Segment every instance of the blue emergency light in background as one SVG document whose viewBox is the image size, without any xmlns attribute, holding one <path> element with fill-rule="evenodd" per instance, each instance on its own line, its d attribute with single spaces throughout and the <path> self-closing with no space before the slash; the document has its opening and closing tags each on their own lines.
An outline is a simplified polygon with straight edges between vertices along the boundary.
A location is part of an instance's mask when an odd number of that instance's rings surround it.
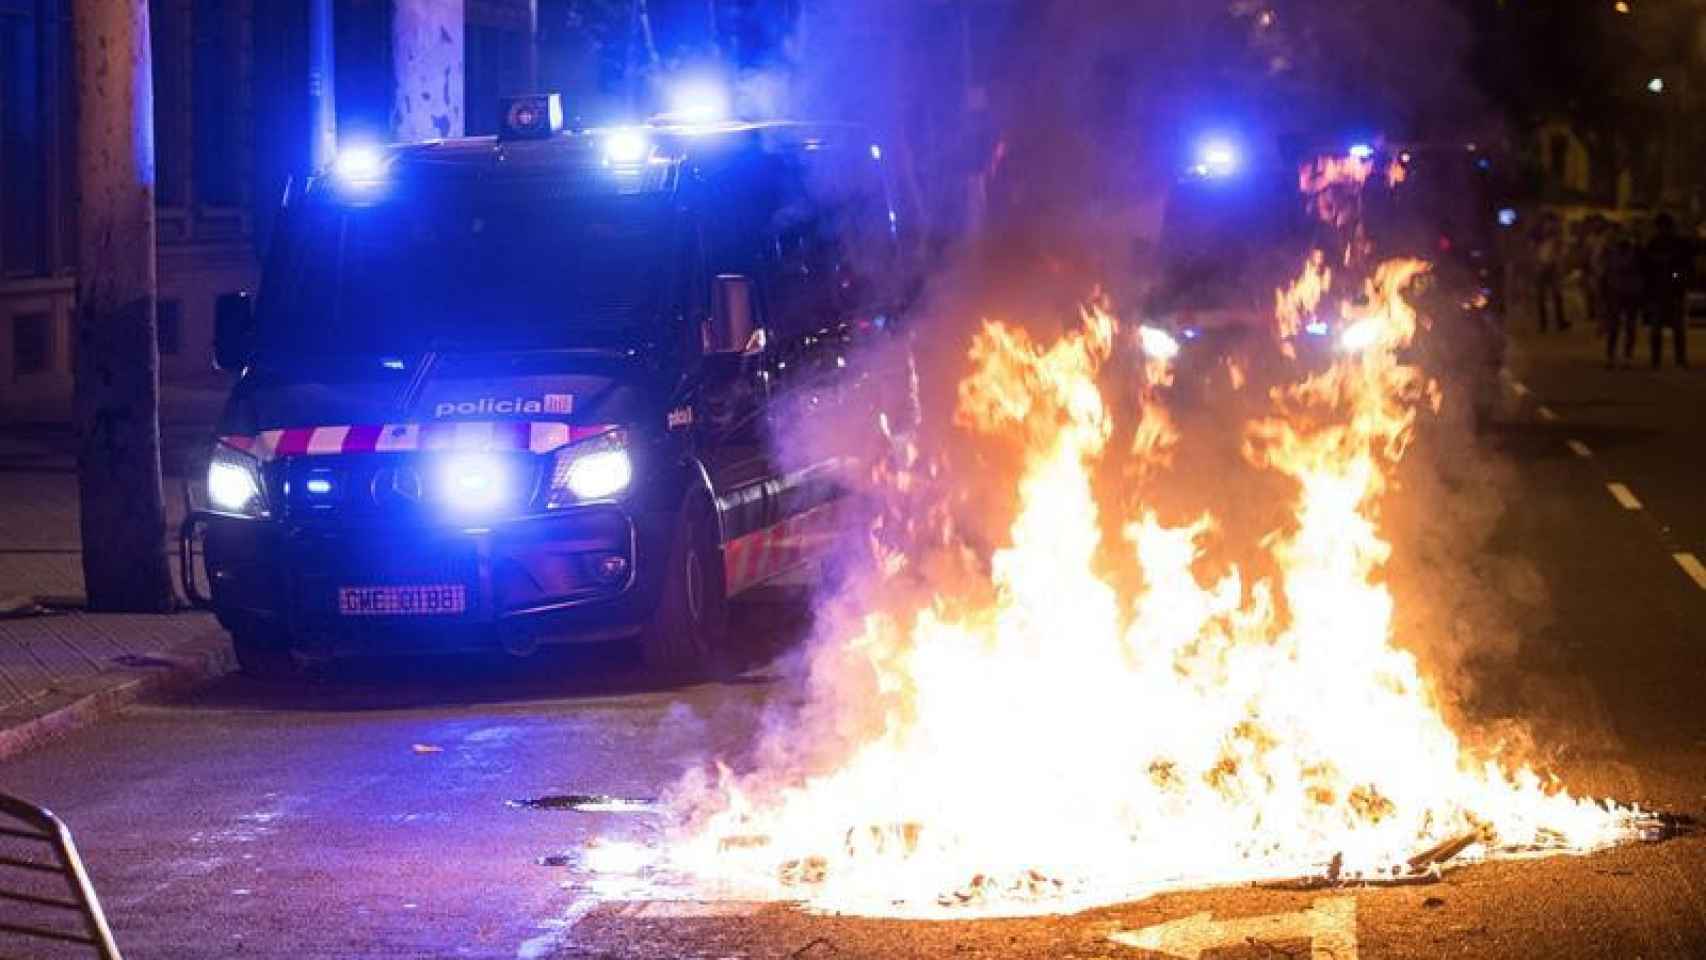
<svg viewBox="0 0 1706 960">
<path fill-rule="evenodd" d="M 1350 147 L 1348 152 L 1351 157 L 1361 160 L 1367 160 L 1373 158 L 1375 151 L 1374 147 L 1370 144 L 1365 142 L 1359 142 L 1354 144 Z"/>
<path fill-rule="evenodd" d="M 1243 156 L 1238 144 L 1226 137 L 1211 136 L 1200 142 L 1197 149 L 1195 162 L 1191 168 L 1192 174 L 1205 179 L 1222 179 L 1235 175 L 1243 165 Z"/>
</svg>

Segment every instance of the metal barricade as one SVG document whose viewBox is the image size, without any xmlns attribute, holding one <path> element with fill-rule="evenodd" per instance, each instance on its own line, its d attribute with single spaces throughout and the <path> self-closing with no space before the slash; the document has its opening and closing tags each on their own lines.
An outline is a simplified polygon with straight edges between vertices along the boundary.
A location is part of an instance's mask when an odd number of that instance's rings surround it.
<svg viewBox="0 0 1706 960">
<path fill-rule="evenodd" d="M 9 840 L 0 859 L 0 956 L 9 956 L 15 944 L 33 942 L 42 947 L 51 942 L 85 947 L 102 960 L 122 960 L 101 908 L 99 900 L 66 826 L 52 812 L 9 795 L 0 794 L 0 836 Z"/>
</svg>

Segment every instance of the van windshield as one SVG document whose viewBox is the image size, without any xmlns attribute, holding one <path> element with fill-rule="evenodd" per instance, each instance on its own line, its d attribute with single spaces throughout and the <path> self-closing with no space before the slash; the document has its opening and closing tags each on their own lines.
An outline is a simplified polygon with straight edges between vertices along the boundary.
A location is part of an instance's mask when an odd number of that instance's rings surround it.
<svg viewBox="0 0 1706 960">
<path fill-rule="evenodd" d="M 286 228 L 271 268 L 259 329 L 262 354 L 369 354 L 444 349 L 513 349 L 603 346 L 638 342 L 672 285 L 675 238 L 665 204 L 650 196 L 566 200 L 491 198 L 421 200 L 418 196 L 360 207 L 308 202 Z"/>
<path fill-rule="evenodd" d="M 1161 274 L 1156 307 L 1163 310 L 1231 308 L 1271 299 L 1274 280 L 1288 270 L 1294 271 L 1310 235 L 1296 193 L 1276 186 L 1279 182 L 1254 177 L 1241 182 L 1185 181 L 1170 193 L 1163 221 L 1159 250 Z"/>
</svg>

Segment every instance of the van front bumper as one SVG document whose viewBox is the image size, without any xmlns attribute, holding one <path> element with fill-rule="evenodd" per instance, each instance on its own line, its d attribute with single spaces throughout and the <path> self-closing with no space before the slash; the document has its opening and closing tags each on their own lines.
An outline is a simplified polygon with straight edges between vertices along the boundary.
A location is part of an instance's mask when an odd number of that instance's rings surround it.
<svg viewBox="0 0 1706 960">
<path fill-rule="evenodd" d="M 636 513 L 606 504 L 474 528 L 391 525 L 349 526 L 305 524 L 211 516 L 204 521 L 204 553 L 212 605 L 226 629 L 269 628 L 289 637 L 293 646 L 333 652 L 407 652 L 466 649 L 603 639 L 634 633 L 649 619 L 657 603 L 671 531 L 667 517 Z M 343 590 L 377 587 L 460 587 L 465 609 L 452 613 L 382 614 L 345 612 L 338 601 Z"/>
</svg>

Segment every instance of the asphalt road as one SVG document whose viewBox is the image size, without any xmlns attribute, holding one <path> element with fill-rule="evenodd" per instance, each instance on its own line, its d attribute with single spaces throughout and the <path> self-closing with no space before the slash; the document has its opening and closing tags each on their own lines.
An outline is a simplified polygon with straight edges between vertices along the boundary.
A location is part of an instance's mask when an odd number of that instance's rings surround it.
<svg viewBox="0 0 1706 960">
<path fill-rule="evenodd" d="M 595 865 L 611 840 L 649 840 L 655 831 L 646 813 L 592 813 L 512 807 L 507 801 L 570 793 L 650 797 L 708 754 L 737 750 L 753 732 L 755 711 L 781 688 L 769 659 L 802 629 L 800 593 L 773 589 L 739 611 L 753 666 L 740 681 L 656 690 L 615 651 L 594 651 L 543 660 L 352 664 L 303 689 L 271 690 L 232 677 L 180 703 L 146 706 L 0 767 L 2 788 L 50 805 L 72 824 L 130 958 L 321 957 L 1144 957 L 1143 942 L 1176 956 L 1289 957 L 1314 957 L 1706 957 L 1706 837 L 1689 836 L 1592 855 L 1468 865 L 1429 885 L 1292 891 L 1243 887 L 1172 895 L 1066 917 L 957 922 L 903 922 L 808 915 L 789 905 L 669 903 L 641 878 Z M 1481 669 L 1468 710 L 1482 719 L 1523 718 L 1573 790 L 1687 814 L 1706 812 L 1706 572 L 1697 583 L 1679 554 L 1706 562 L 1706 373 L 1604 370 L 1580 333 L 1575 339 L 1519 337 L 1502 414 L 1480 443 L 1508 467 L 1506 506 L 1486 550 L 1530 563 L 1544 585 L 1544 611 L 1523 621 L 1512 653 Z"/>
</svg>

